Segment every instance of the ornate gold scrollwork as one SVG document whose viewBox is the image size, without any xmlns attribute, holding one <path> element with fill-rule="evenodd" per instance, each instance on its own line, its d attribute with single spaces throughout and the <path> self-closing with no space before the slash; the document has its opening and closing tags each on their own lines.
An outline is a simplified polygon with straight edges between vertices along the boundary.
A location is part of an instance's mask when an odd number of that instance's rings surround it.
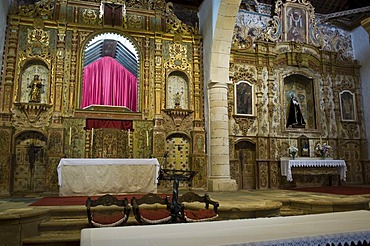
<svg viewBox="0 0 370 246">
<path fill-rule="evenodd" d="M 184 119 L 192 113 L 194 112 L 192 110 L 180 109 L 164 109 L 163 111 L 169 115 L 172 119 L 176 126 L 179 127 Z"/>
<path fill-rule="evenodd" d="M 243 135 L 247 135 L 248 132 L 250 128 L 256 120 L 255 117 L 247 117 L 249 118 L 234 116 L 235 121 L 239 126 L 243 134 Z"/>
<path fill-rule="evenodd" d="M 32 4 L 24 6 L 20 6 L 18 10 L 18 14 L 22 16 L 33 17 L 40 17 L 44 19 L 51 19 L 54 9 L 54 3 L 50 0 L 42 0 L 34 4 Z"/>
<path fill-rule="evenodd" d="M 15 103 L 12 111 L 14 119 L 13 124 L 16 127 L 34 127 L 38 128 L 48 126 L 50 123 L 52 112 L 52 105 L 39 103 Z"/>
</svg>

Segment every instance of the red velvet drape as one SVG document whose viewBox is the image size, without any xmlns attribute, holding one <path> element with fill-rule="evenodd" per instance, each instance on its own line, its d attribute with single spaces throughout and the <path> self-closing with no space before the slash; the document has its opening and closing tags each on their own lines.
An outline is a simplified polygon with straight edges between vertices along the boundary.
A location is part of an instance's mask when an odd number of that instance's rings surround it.
<svg viewBox="0 0 370 246">
<path fill-rule="evenodd" d="M 86 66 L 84 70 L 82 94 L 82 99 L 81 108 L 94 104 L 97 105 L 124 106 L 133 111 L 137 111 L 137 78 L 118 62 L 113 58 L 106 56 Z"/>
<path fill-rule="evenodd" d="M 87 119 L 86 122 L 86 129 L 90 129 L 89 130 L 93 128 L 95 129 L 104 128 L 112 128 L 126 130 L 131 129 L 132 131 L 132 121 L 126 120 L 109 120 L 91 119 Z"/>
</svg>

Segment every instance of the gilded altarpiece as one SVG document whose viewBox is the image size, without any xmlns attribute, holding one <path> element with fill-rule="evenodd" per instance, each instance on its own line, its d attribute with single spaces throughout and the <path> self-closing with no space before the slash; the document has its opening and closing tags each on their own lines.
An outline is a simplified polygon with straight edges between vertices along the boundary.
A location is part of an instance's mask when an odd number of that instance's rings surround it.
<svg viewBox="0 0 370 246">
<path fill-rule="evenodd" d="M 174 13 L 174 5 L 163 0 L 153 2 L 142 0 L 138 1 L 127 1 L 121 6 L 124 11 L 113 19 L 98 2 L 88 1 L 63 3 L 59 2 L 44 1 L 29 5 L 22 3 L 10 10 L 5 48 L 1 92 L 0 163 L 0 193 L 7 194 L 14 192 L 58 192 L 56 168 L 61 158 L 144 158 L 157 157 L 162 164 L 165 151 L 178 142 L 171 137 L 176 136 L 186 140 L 181 149 L 187 153 L 180 167 L 199 171 L 193 182 L 193 187 L 205 187 L 207 176 L 207 161 L 205 151 L 206 144 L 204 131 L 201 44 L 197 26 L 190 26 L 182 22 Z M 85 50 L 89 42 L 105 32 L 125 37 L 134 48 L 138 57 L 137 66 L 138 75 L 137 110 L 129 112 L 109 107 L 82 109 L 81 104 Z M 169 101 L 172 106 L 166 107 L 168 79 L 175 86 L 178 73 L 184 75 L 182 85 L 187 87 L 180 99 L 181 108 L 176 107 L 178 89 Z M 131 122 L 129 129 L 102 128 L 92 129 L 86 125 L 87 120 L 110 120 Z M 34 142 L 35 161 L 30 161 L 27 151 Z M 31 99 L 32 81 L 37 90 Z M 12 139 L 18 140 L 12 145 Z"/>
<path fill-rule="evenodd" d="M 234 157 L 231 161 L 231 173 L 238 182 L 239 188 L 243 187 L 244 179 L 256 183 L 256 189 L 273 188 L 304 184 L 327 185 L 327 180 L 322 179 L 323 173 L 312 173 L 308 170 L 296 174 L 294 183 L 287 183 L 280 171 L 280 158 L 289 156 L 288 147 L 293 146 L 302 148 L 299 137 L 303 135 L 307 137 L 306 141 L 310 147 L 306 156 L 315 157 L 315 146 L 319 143 L 326 143 L 331 146 L 329 158 L 344 159 L 348 167 L 347 184 L 364 184 L 365 180 L 364 159 L 367 155 L 365 151 L 365 141 L 359 84 L 359 67 L 353 59 L 350 33 L 335 26 L 320 25 L 310 2 L 302 0 L 292 0 L 290 1 L 276 1 L 272 14 L 263 6 L 257 10 L 240 10 L 236 19 L 230 63 L 230 81 L 228 99 L 230 126 L 230 147 L 230 156 Z M 256 113 L 254 117 L 235 114 L 236 101 L 234 87 L 239 81 L 247 81 L 255 85 L 254 95 L 255 99 Z M 239 157 L 241 140 L 255 144 L 255 176 L 251 177 L 245 174 L 240 178 L 237 169 L 241 162 Z M 306 124 L 296 127 L 287 126 L 291 94 L 297 94 Z M 353 96 L 353 113 L 343 120 L 343 110 L 340 106 L 340 96 L 344 91 Z"/>
</svg>

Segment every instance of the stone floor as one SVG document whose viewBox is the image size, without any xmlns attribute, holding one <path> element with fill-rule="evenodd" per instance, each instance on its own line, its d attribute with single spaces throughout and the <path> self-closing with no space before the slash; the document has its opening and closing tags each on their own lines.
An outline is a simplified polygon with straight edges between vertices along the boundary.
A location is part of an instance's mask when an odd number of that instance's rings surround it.
<svg viewBox="0 0 370 246">
<path fill-rule="evenodd" d="M 55 245 L 61 246 L 68 245 L 68 246 L 79 245 L 80 231 L 84 228 L 88 227 L 86 216 L 86 210 L 85 205 L 73 206 L 28 206 L 42 197 L 39 195 L 26 195 L 28 196 L 0 197 L 0 237 L 0 245 L 14 246 Z M 289 216 L 319 213 L 325 213 L 358 210 L 369 210 L 370 194 L 349 196 L 347 195 L 335 195 L 307 192 L 299 192 L 291 190 L 243 190 L 232 192 L 207 192 L 200 190 L 193 191 L 200 194 L 208 193 L 211 199 L 219 202 L 219 220 L 257 218 L 279 216 Z M 166 194 L 171 193 L 171 189 L 159 189 L 158 193 Z M 135 226 L 135 220 L 132 215 L 129 220 Z M 180 195 L 186 192 L 186 190 L 179 190 Z M 55 194 L 43 195 L 46 196 L 58 196 Z"/>
<path fill-rule="evenodd" d="M 243 210 L 247 211 L 260 209 L 264 207 L 272 207 L 290 206 L 294 208 L 306 210 L 312 210 L 311 213 L 328 212 L 335 212 L 341 205 L 344 209 L 348 208 L 350 211 L 352 206 L 354 210 L 358 209 L 358 204 L 370 203 L 370 194 L 360 195 L 354 195 L 350 196 L 346 195 L 338 195 L 318 193 L 308 192 L 299 192 L 291 190 L 270 189 L 268 190 L 241 190 L 233 192 L 208 192 L 195 190 L 196 193 L 201 194 L 208 193 L 211 198 L 219 202 L 221 210 Z M 10 214 L 35 208 L 28 205 L 41 198 L 41 195 L 28 195 L 21 197 L 0 197 L 0 215 Z M 158 193 L 170 193 L 170 190 L 163 189 L 158 191 Z M 48 194 L 48 196 L 57 196 L 57 194 Z M 180 194 L 186 192 L 185 190 L 180 190 Z"/>
</svg>

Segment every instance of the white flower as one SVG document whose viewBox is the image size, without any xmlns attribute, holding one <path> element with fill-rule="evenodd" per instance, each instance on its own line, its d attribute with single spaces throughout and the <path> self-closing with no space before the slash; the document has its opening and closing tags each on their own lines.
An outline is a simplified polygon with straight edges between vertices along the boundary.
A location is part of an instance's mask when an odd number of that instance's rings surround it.
<svg viewBox="0 0 370 246">
<path fill-rule="evenodd" d="M 289 155 L 294 158 L 296 155 L 298 151 L 298 148 L 294 146 L 290 146 L 288 149 Z"/>
<path fill-rule="evenodd" d="M 290 153 L 297 152 L 298 152 L 298 148 L 294 146 L 290 146 L 288 149 L 288 150 Z"/>
<path fill-rule="evenodd" d="M 326 156 L 328 151 L 331 147 L 332 146 L 330 146 L 325 143 L 322 145 L 319 143 L 318 143 L 315 148 L 316 152 L 316 155 L 319 156 Z"/>
</svg>

